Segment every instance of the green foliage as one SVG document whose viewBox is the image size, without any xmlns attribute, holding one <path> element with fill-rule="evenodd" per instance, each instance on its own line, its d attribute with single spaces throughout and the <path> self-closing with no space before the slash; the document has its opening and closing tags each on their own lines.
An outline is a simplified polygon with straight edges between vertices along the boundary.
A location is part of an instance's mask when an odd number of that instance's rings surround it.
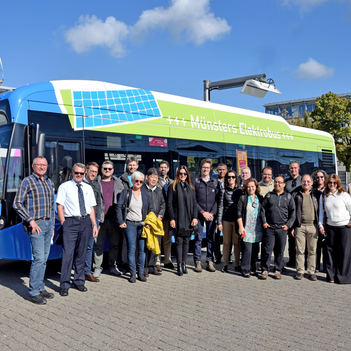
<svg viewBox="0 0 351 351">
<path fill-rule="evenodd" d="M 335 141 L 338 160 L 343 162 L 347 170 L 349 170 L 351 163 L 351 115 L 350 110 L 351 106 L 351 102 L 345 98 L 341 98 L 336 94 L 329 92 L 316 99 L 316 106 L 314 110 L 310 115 L 314 128 L 325 131 L 333 135 Z"/>
</svg>

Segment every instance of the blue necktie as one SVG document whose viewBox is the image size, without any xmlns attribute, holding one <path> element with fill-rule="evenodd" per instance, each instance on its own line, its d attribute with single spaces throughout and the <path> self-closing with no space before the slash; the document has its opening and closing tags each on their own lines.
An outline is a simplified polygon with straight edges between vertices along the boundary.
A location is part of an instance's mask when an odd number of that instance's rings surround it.
<svg viewBox="0 0 351 351">
<path fill-rule="evenodd" d="M 77 184 L 78 190 L 78 194 L 79 204 L 81 216 L 85 216 L 87 214 L 86 211 L 85 205 L 84 196 L 82 189 L 82 184 Z"/>
</svg>

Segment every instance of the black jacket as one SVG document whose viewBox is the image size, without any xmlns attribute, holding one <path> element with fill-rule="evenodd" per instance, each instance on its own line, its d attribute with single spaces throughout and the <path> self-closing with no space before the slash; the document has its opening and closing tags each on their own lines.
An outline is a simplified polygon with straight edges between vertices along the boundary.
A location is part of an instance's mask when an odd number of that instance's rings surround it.
<svg viewBox="0 0 351 351">
<path fill-rule="evenodd" d="M 173 190 L 173 185 L 169 185 L 168 189 L 167 198 L 167 206 L 168 216 L 170 220 L 175 220 L 176 222 L 176 227 L 177 225 L 177 221 L 179 221 L 178 214 L 178 198 L 176 194 L 175 190 Z M 191 219 L 196 218 L 197 220 L 198 216 L 198 208 L 195 195 L 195 191 L 193 190 L 192 189 L 191 194 L 193 198 L 193 207 L 191 210 L 190 217 Z M 175 229 L 170 227 L 169 230 L 169 235 L 175 236 L 177 228 L 177 226 Z"/>
<path fill-rule="evenodd" d="M 237 207 L 237 219 L 241 218 L 243 223 L 244 228 L 246 224 L 246 213 L 248 201 L 248 196 L 247 194 L 243 194 L 239 199 Z M 259 202 L 262 204 L 263 200 L 263 197 L 260 195 L 258 195 Z M 259 213 L 258 215 L 260 215 Z"/>
<path fill-rule="evenodd" d="M 122 181 L 124 189 L 127 189 L 131 188 L 128 176 L 128 172 L 125 172 L 119 179 Z"/>
<path fill-rule="evenodd" d="M 285 191 L 279 196 L 274 189 L 272 192 L 268 192 L 264 198 L 261 209 L 262 224 L 268 223 L 272 229 L 276 229 L 280 228 L 284 225 L 286 225 L 291 229 L 296 219 L 295 203 L 293 198 L 291 194 Z"/>
<path fill-rule="evenodd" d="M 102 210 L 102 195 L 101 197 L 102 191 L 101 184 L 99 183 L 97 179 L 95 179 L 91 182 L 89 183 L 84 177 L 83 181 L 91 186 L 93 190 L 96 201 L 96 206 L 94 206 L 95 214 L 96 219 L 100 222 L 104 219 L 101 214 Z"/>
<path fill-rule="evenodd" d="M 303 194 L 303 190 L 301 189 L 297 191 L 295 191 L 292 195 L 293 197 L 295 202 L 296 214 L 296 219 L 294 223 L 294 228 L 297 227 L 301 227 L 302 217 L 302 212 Z M 321 192 L 317 190 L 312 189 L 310 193 L 312 200 L 314 208 L 315 218 L 314 224 L 318 226 L 319 212 L 319 199 L 321 195 Z"/>
<path fill-rule="evenodd" d="M 124 209 L 129 206 L 131 201 L 132 195 L 132 190 L 131 188 L 129 189 L 124 189 L 120 195 L 116 209 L 116 211 L 117 221 L 119 225 L 125 223 L 123 209 Z M 150 198 L 149 194 L 143 189 L 141 189 L 142 203 L 142 221 L 144 221 L 146 217 L 146 215 L 150 212 L 154 212 Z M 127 193 L 129 193 L 128 197 Z"/>
<path fill-rule="evenodd" d="M 221 190 L 219 198 L 218 209 L 218 224 L 223 224 L 223 220 L 224 221 L 232 222 L 235 221 L 235 214 L 236 208 L 234 207 L 235 201 L 234 195 L 236 189 L 232 189 L 232 188 L 227 186 L 226 188 Z M 241 190 L 240 193 L 241 195 Z"/>
<path fill-rule="evenodd" d="M 149 194 L 154 211 L 153 211 L 156 215 L 157 216 L 161 215 L 160 216 L 164 217 L 166 208 L 166 203 L 163 194 L 162 190 L 158 187 L 156 187 L 155 191 L 150 188 L 144 183 L 142 187 L 145 191 Z"/>
<path fill-rule="evenodd" d="M 195 189 L 196 199 L 198 211 L 200 213 L 203 211 L 211 213 L 215 216 L 217 213 L 217 206 L 219 194 L 218 182 L 217 179 L 211 178 L 207 183 L 203 181 L 201 177 L 197 177 L 193 182 Z"/>
</svg>

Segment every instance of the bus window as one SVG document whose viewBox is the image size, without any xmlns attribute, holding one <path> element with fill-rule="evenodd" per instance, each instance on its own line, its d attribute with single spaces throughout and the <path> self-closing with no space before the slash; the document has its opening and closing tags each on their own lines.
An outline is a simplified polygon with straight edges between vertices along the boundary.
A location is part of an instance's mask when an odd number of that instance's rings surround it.
<svg viewBox="0 0 351 351">
<path fill-rule="evenodd" d="M 19 185 L 23 178 L 22 159 L 21 155 L 22 155 L 21 149 L 11 149 L 8 169 L 7 176 L 7 191 L 10 192 L 16 192 L 19 186 Z"/>
</svg>

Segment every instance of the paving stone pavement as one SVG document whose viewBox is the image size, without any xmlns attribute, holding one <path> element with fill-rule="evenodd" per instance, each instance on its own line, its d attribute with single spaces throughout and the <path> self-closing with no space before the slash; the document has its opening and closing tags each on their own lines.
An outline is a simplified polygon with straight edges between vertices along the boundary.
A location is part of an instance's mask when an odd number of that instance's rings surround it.
<svg viewBox="0 0 351 351">
<path fill-rule="evenodd" d="M 215 273 L 204 271 L 200 274 L 193 271 L 192 256 L 188 255 L 189 274 L 178 278 L 174 271 L 164 269 L 162 276 L 150 276 L 146 283 L 138 282 L 130 284 L 127 276 L 115 277 L 104 272 L 99 283 L 85 282 L 89 292 L 83 293 L 71 288 L 68 297 L 59 296 L 59 261 L 49 262 L 46 277 L 47 291 L 55 293 L 55 297 L 42 307 L 28 301 L 28 284 L 29 262 L 0 262 L 0 351 L 13 350 L 168 350 L 351 350 L 351 285 L 339 285 L 327 283 L 323 274 L 317 274 L 318 282 L 312 282 L 307 279 L 300 281 L 294 280 L 295 271 L 288 269 L 280 282 L 270 277 L 265 282 L 256 277 L 244 278 L 230 266 L 228 273 L 220 273 L 222 265 L 218 265 Z M 205 269 L 205 255 L 201 261 Z"/>
</svg>

